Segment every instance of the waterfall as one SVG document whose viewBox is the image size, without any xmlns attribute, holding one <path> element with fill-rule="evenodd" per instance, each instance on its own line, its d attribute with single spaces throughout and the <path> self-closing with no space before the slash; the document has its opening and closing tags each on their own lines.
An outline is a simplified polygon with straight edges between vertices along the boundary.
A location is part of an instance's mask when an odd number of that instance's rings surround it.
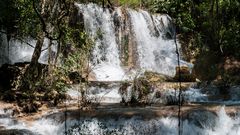
<svg viewBox="0 0 240 135">
<path fill-rule="evenodd" d="M 95 77 L 99 81 L 118 81 L 130 79 L 136 76 L 137 72 L 151 71 L 159 73 L 170 76 L 175 76 L 175 68 L 177 65 L 177 59 L 176 50 L 173 37 L 175 36 L 175 30 L 171 19 L 167 14 L 159 15 L 161 14 L 152 15 L 146 11 L 142 10 L 136 10 L 120 7 L 110 10 L 106 8 L 105 9 L 95 4 L 89 3 L 91 4 L 75 4 L 79 9 L 79 14 L 83 15 L 84 26 L 86 31 L 95 43 L 91 58 L 91 68 Z M 37 40 L 29 39 L 25 39 L 30 45 L 20 41 L 11 39 L 8 46 L 5 34 L 1 35 L 2 40 L 0 65 L 7 63 L 13 64 L 19 62 L 30 62 L 35 45 Z M 45 38 L 43 50 L 39 62 L 42 63 L 47 64 L 48 51 L 46 50 L 48 42 Z M 181 65 L 191 66 L 192 65 L 181 60 Z M 56 54 L 56 46 L 52 48 L 54 54 Z"/>
<path fill-rule="evenodd" d="M 174 28 L 171 19 L 168 15 L 150 15 L 147 11 L 141 10 L 136 11 L 131 9 L 117 8 L 115 10 L 111 11 L 102 8 L 94 4 L 76 4 L 79 9 L 79 13 L 83 14 L 85 29 L 90 36 L 91 36 L 95 43 L 94 49 L 92 53 L 92 57 L 91 66 L 98 81 L 112 81 L 129 79 L 129 74 L 128 72 L 133 66 L 135 71 L 152 71 L 164 74 L 164 75 L 173 76 L 175 75 L 175 68 L 177 65 L 177 58 L 175 44 L 173 38 L 175 34 Z M 185 65 L 189 66 L 189 64 L 181 60 L 181 65 Z M 133 65 L 129 66 L 131 61 Z M 127 62 L 125 65 L 123 61 Z"/>
<path fill-rule="evenodd" d="M 139 11 L 129 10 L 129 12 L 132 22 L 133 28 L 137 42 L 138 51 L 140 67 L 146 70 L 154 71 L 160 73 L 171 76 L 175 76 L 175 68 L 177 64 L 176 57 L 177 59 L 175 44 L 174 45 L 174 40 L 167 40 L 163 39 L 163 35 L 162 31 L 158 31 L 160 35 L 156 35 L 157 31 L 155 31 L 153 19 L 157 19 L 152 17 L 148 12 L 141 10 Z M 163 15 L 159 17 L 162 19 L 168 16 Z M 162 28 L 156 27 L 160 29 Z"/>
<path fill-rule="evenodd" d="M 98 81 L 99 80 L 104 81 L 109 80 L 113 81 L 118 80 L 122 80 L 124 77 L 124 71 L 121 67 L 120 64 L 119 53 L 115 37 L 115 34 L 113 20 L 112 16 L 109 10 L 105 10 L 102 8 L 94 4 L 83 5 L 81 4 L 77 4 L 77 5 L 84 16 L 84 21 L 85 29 L 95 42 L 94 51 L 93 49 L 92 56 L 93 58 L 91 64 L 92 67 Z"/>
</svg>

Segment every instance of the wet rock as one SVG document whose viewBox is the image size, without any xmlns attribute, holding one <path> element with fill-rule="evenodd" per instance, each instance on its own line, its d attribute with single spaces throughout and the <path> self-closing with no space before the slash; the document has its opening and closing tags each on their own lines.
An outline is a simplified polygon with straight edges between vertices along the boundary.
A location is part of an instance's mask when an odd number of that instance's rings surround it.
<svg viewBox="0 0 240 135">
<path fill-rule="evenodd" d="M 5 90 L 9 90 L 13 87 L 12 84 L 13 82 L 17 77 L 20 73 L 20 68 L 18 66 L 7 64 L 5 64 L 1 66 L 0 69 L 0 89 L 1 87 L 0 92 L 1 90 L 1 89 L 5 91 Z"/>
<path fill-rule="evenodd" d="M 200 87 L 202 89 L 203 93 L 207 94 L 208 95 L 208 99 L 211 101 L 215 101 L 219 100 L 217 101 L 221 100 L 219 101 L 224 100 L 222 101 L 226 100 L 230 100 L 231 98 L 230 90 L 228 89 L 230 89 L 229 86 L 225 86 L 225 84 L 224 83 L 215 85 L 216 84 L 210 83 L 212 84 L 201 84 Z M 235 93 L 233 91 L 235 90 L 231 89 L 234 90 L 231 92 Z"/>
<path fill-rule="evenodd" d="M 26 102 L 22 104 L 21 104 L 23 112 L 28 113 L 33 113 L 38 111 L 38 109 L 41 105 L 41 103 L 37 101 L 33 101 L 35 102 L 32 102 L 28 103 L 30 102 Z"/>
<path fill-rule="evenodd" d="M 71 11 L 69 17 L 70 15 L 69 20 L 69 25 L 73 28 L 79 28 L 84 29 L 83 14 L 81 13 L 79 13 L 78 8 L 76 6 L 72 6 L 74 7 L 70 7 L 73 9 L 69 11 Z"/>
<path fill-rule="evenodd" d="M 229 90 L 229 94 L 231 98 L 231 100 L 238 101 L 240 100 L 240 86 L 232 86 Z"/>
<path fill-rule="evenodd" d="M 0 135 L 37 135 L 32 132 L 28 130 L 24 129 L 7 129 L 1 130 L 1 127 L 0 130 Z"/>
<path fill-rule="evenodd" d="M 0 134 L 2 129 L 3 130 L 6 128 L 4 126 L 0 126 Z"/>
<path fill-rule="evenodd" d="M 204 93 L 206 93 L 208 96 L 209 100 L 217 100 L 218 99 L 220 95 L 220 91 L 218 87 L 214 85 L 210 84 L 201 84 L 200 87 Z"/>
<path fill-rule="evenodd" d="M 20 108 L 17 106 L 15 106 L 12 111 L 12 116 L 18 116 L 21 112 Z"/>
<path fill-rule="evenodd" d="M 155 97 L 157 98 L 161 98 L 162 97 L 162 93 L 160 91 L 156 91 Z"/>
<path fill-rule="evenodd" d="M 177 97 L 173 95 L 167 95 L 165 98 L 165 102 L 163 102 L 164 104 L 169 105 L 178 105 L 179 103 L 178 97 Z"/>
</svg>

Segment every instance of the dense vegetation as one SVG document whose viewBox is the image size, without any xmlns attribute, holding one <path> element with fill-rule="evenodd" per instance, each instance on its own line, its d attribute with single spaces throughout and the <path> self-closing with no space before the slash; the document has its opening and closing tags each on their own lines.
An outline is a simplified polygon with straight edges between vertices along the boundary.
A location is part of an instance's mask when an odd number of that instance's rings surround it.
<svg viewBox="0 0 240 135">
<path fill-rule="evenodd" d="M 201 80 L 215 80 L 219 75 L 224 84 L 228 85 L 235 84 L 239 84 L 239 79 L 237 79 L 239 74 L 239 70 L 234 64 L 230 65 L 234 68 L 226 71 L 227 60 L 232 59 L 229 61 L 239 61 L 240 57 L 239 51 L 240 47 L 239 40 L 240 42 L 240 8 L 239 10 L 240 2 L 237 0 L 180 0 L 175 1 L 171 0 L 154 0 L 156 1 L 147 2 L 146 6 L 150 11 L 160 13 L 166 13 L 170 15 L 175 21 L 178 36 L 182 43 L 182 47 L 185 54 L 186 54 L 185 58 L 190 61 L 192 60 L 194 62 L 196 71 L 194 71 Z"/>
<path fill-rule="evenodd" d="M 231 55 L 239 58 L 239 54 L 237 51 L 240 47 L 238 42 L 240 37 L 239 36 L 239 27 L 240 9 L 238 8 L 240 4 L 238 0 L 198 0 L 194 1 L 190 0 L 178 1 L 173 1 L 167 0 L 165 1 L 155 1 L 150 8 L 153 12 L 166 13 L 175 18 L 177 26 L 178 33 L 183 33 L 185 37 L 190 37 L 187 40 L 191 41 L 194 46 L 200 49 L 199 52 L 206 51 L 211 51 L 215 53 L 221 54 L 226 56 Z"/>
<path fill-rule="evenodd" d="M 84 31 L 83 26 L 75 16 L 77 12 L 74 6 L 74 0 L 59 0 L 55 1 L 47 0 L 0 0 L 0 31 L 7 35 L 8 40 L 15 39 L 23 41 L 27 37 L 37 40 L 36 45 L 31 63 L 27 66 L 26 70 L 22 75 L 21 79 L 17 80 L 16 91 L 21 91 L 21 95 L 14 98 L 14 100 L 24 99 L 28 103 L 36 104 L 34 100 L 42 100 L 35 95 L 43 94 L 45 98 L 44 94 L 53 92 L 57 93 L 54 101 L 63 96 L 65 86 L 71 82 L 69 75 L 76 72 L 78 77 L 84 74 L 84 70 L 88 69 L 86 64 L 89 59 L 90 52 L 92 47 L 92 42 Z M 84 0 L 78 0 L 78 2 L 94 2 L 100 4 L 106 8 L 111 8 L 114 6 L 129 6 L 133 8 L 142 8 L 148 10 L 153 13 L 167 13 L 174 19 L 177 31 L 177 36 L 181 39 L 182 45 L 186 55 L 185 58 L 190 61 L 197 58 L 196 64 L 199 70 L 205 66 L 210 66 L 204 73 L 196 71 L 205 75 L 209 73 L 209 77 L 202 78 L 208 80 L 214 80 L 219 73 L 223 76 L 224 83 L 232 83 L 235 79 L 230 82 L 232 74 L 236 74 L 236 71 L 229 74 L 221 71 L 215 72 L 218 67 L 228 57 L 238 60 L 240 59 L 240 43 L 240 2 L 237 0 L 152 0 L 145 1 L 141 0 L 94 0 L 90 1 Z M 59 53 L 53 62 L 50 60 L 45 73 L 39 72 L 43 67 L 38 63 L 45 36 L 50 40 L 49 44 L 57 43 Z M 57 57 L 64 57 L 62 66 L 57 66 Z M 51 96 L 46 100 L 52 100 Z"/>
<path fill-rule="evenodd" d="M 20 103 L 20 106 L 26 106 L 25 110 L 28 112 L 36 111 L 42 101 L 50 101 L 51 104 L 55 105 L 65 97 L 65 88 L 72 83 L 72 79 L 81 78 L 82 73 L 88 69 L 86 64 L 89 59 L 89 53 L 92 47 L 92 42 L 84 31 L 83 26 L 77 19 L 76 15 L 78 12 L 74 5 L 74 1 L 70 0 L 49 1 L 45 0 L 41 1 L 37 0 L 2 0 L 0 3 L 1 7 L 0 18 L 0 25 L 1 33 L 7 35 L 8 42 L 11 39 L 23 41 L 27 38 L 31 38 L 37 41 L 31 61 L 25 68 L 22 73 L 16 73 L 21 76 L 19 77 L 13 76 L 11 89 L 7 92 L 2 90 L 1 99 L 17 101 Z M 51 55 L 51 45 L 57 44 L 58 52 L 54 58 L 49 57 L 48 66 L 44 66 L 38 63 L 39 58 L 41 53 L 41 49 L 45 38 L 49 38 L 49 45 L 48 50 Z M 62 58 L 61 65 L 58 65 L 58 57 Z M 76 73 L 75 77 L 69 77 L 72 73 Z M 18 69 L 14 70 L 17 72 Z M 25 105 L 30 103 L 30 105 Z"/>
</svg>

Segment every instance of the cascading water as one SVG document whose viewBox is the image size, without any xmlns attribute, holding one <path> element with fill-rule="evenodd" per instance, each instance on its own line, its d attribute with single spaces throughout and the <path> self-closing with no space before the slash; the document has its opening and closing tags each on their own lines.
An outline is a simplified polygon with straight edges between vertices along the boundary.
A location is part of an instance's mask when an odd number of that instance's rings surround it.
<svg viewBox="0 0 240 135">
<path fill-rule="evenodd" d="M 99 117 L 91 118 L 69 119 L 65 122 L 67 122 L 67 128 L 68 134 L 73 135 L 107 135 L 105 134 L 114 135 L 125 135 L 132 134 L 143 135 L 141 134 L 157 135 L 161 134 L 168 135 L 174 135 L 178 134 L 178 121 L 176 117 L 166 117 L 150 119 L 146 119 L 137 116 L 129 118 L 120 117 L 114 117 L 108 116 L 103 118 L 97 118 Z M 215 114 L 209 111 L 194 111 L 190 112 L 184 117 L 183 124 L 183 135 L 191 135 L 195 134 L 202 135 L 240 135 L 240 117 L 237 113 L 233 118 L 226 114 L 224 107 L 223 107 Z M 24 132 L 31 132 L 35 135 L 64 135 L 65 129 L 65 123 L 60 121 L 49 118 L 43 118 L 35 121 L 31 124 L 15 121 L 10 118 L 0 118 L 0 125 L 3 125 L 7 127 L 7 129 L 17 129 L 21 130 L 28 129 Z M 147 114 L 147 110 L 149 111 L 152 109 L 145 109 Z"/>
<path fill-rule="evenodd" d="M 83 5 L 81 4 L 77 4 L 77 5 L 84 16 L 84 21 L 85 29 L 95 42 L 94 51 L 93 49 L 92 56 L 93 57 L 92 64 L 93 72 L 94 72 L 97 79 L 97 80 L 102 81 L 110 80 L 111 81 L 120 80 L 124 79 L 124 72 L 122 68 L 120 66 L 119 53 L 116 41 L 115 36 L 114 26 L 111 14 L 109 10 L 105 10 L 94 4 Z"/>
<path fill-rule="evenodd" d="M 175 68 L 177 65 L 177 59 L 176 50 L 174 42 L 172 38 L 174 34 L 174 29 L 170 17 L 166 15 L 157 15 L 151 16 L 148 12 L 141 10 L 137 11 L 129 9 L 126 10 L 119 8 L 111 12 L 107 9 L 100 8 L 100 7 L 94 4 L 76 4 L 79 8 L 79 12 L 83 14 L 85 29 L 95 42 L 95 47 L 92 53 L 92 67 L 95 74 L 97 80 L 102 81 L 110 81 L 123 80 L 128 78 L 128 73 L 123 70 L 123 65 L 121 58 L 129 59 L 130 54 L 130 50 L 137 52 L 131 52 L 137 54 L 137 58 L 136 58 L 134 63 L 135 71 L 140 69 L 144 71 L 146 70 L 161 73 L 170 76 L 175 76 Z M 182 61 L 181 65 L 191 65 Z M 170 39 L 165 38 L 167 34 L 170 35 Z M 127 56 L 122 56 L 120 55 L 129 55 Z M 124 53 L 121 51 L 125 51 Z"/>
<path fill-rule="evenodd" d="M 140 10 L 124 9 L 120 7 L 110 11 L 94 4 L 75 4 L 79 9 L 79 13 L 83 14 L 84 19 L 85 31 L 93 38 L 95 45 L 92 54 L 91 65 L 97 81 L 119 81 L 127 79 L 131 79 L 130 70 L 154 71 L 169 76 L 174 76 L 176 71 L 177 61 L 176 49 L 173 38 L 175 35 L 174 27 L 168 15 L 150 15 L 147 11 Z M 104 135 L 109 134 L 119 135 L 126 134 L 146 134 L 157 135 L 161 134 L 168 135 L 174 135 L 178 133 L 178 120 L 175 116 L 159 117 L 151 117 L 151 119 L 146 119 L 142 116 L 122 117 L 121 110 L 122 108 L 117 108 L 121 115 L 115 116 L 108 115 L 107 117 L 80 117 L 69 116 L 66 122 L 68 134 Z M 223 107 L 218 111 L 217 115 L 211 112 L 194 113 L 183 118 L 183 135 L 190 135 L 195 134 L 204 135 L 236 135 L 240 134 L 240 116 L 238 113 L 234 118 L 227 115 Z M 65 123 L 63 119 L 63 113 L 57 114 L 62 116 L 57 119 L 54 117 L 50 118 L 47 116 L 41 119 L 35 120 L 30 124 L 16 120 L 11 116 L 11 111 L 0 110 L 0 134 L 2 126 L 7 129 L 27 129 L 28 131 L 23 130 L 22 132 L 40 135 L 63 135 L 65 131 Z M 91 87 L 87 90 L 86 95 L 87 99 L 93 102 L 100 103 L 120 103 L 123 99 L 126 101 L 130 100 L 132 94 L 137 94 L 132 91 L 132 85 L 128 87 L 126 93 L 119 93 L 120 84 L 113 85 L 107 88 L 100 86 Z M 4 46 L 0 46 L 5 54 L 1 54 L 0 65 L 4 63 L 28 62 L 31 58 L 34 49 L 25 44 L 11 40 L 9 50 L 4 36 Z M 174 89 L 163 90 L 153 89 L 147 96 L 147 103 L 151 104 L 160 103 L 166 104 L 171 100 L 178 100 L 174 94 L 178 95 L 178 90 L 176 94 Z M 182 94 L 186 102 L 204 102 L 209 100 L 206 94 L 202 93 L 201 89 L 196 89 L 190 88 L 185 91 Z M 81 94 L 73 88 L 67 92 L 76 101 Z M 143 107 L 138 110 L 143 112 L 146 117 L 154 108 Z M 39 62 L 46 63 L 48 54 L 44 50 Z M 114 108 L 103 109 L 102 113 L 115 111 Z M 231 94 L 234 100 L 239 101 L 239 96 L 235 94 Z M 188 63 L 181 61 L 181 65 L 192 66 Z M 30 44 L 34 45 L 37 41 L 31 40 Z M 231 92 L 234 93 L 238 90 L 232 89 Z M 132 114 L 131 110 L 125 114 Z M 156 93 L 161 92 L 159 95 Z"/>
<path fill-rule="evenodd" d="M 148 12 L 141 10 L 137 12 L 137 11 L 132 10 L 128 9 L 132 22 L 133 28 L 135 35 L 137 43 L 139 59 L 140 67 L 146 70 L 154 71 L 160 73 L 171 76 L 175 76 L 175 68 L 177 64 L 176 61 L 177 56 L 175 51 L 176 51 L 175 45 L 173 40 L 167 40 L 163 39 L 163 31 L 162 33 L 160 26 L 163 27 L 162 25 L 155 27 L 153 20 L 157 20 L 157 17 L 152 18 L 152 17 Z M 162 22 L 162 18 L 165 18 L 169 16 L 162 15 L 161 17 L 160 15 L 160 19 Z M 158 31 L 155 30 L 156 28 L 161 30 Z M 159 32 L 158 34 L 156 33 Z"/>
</svg>

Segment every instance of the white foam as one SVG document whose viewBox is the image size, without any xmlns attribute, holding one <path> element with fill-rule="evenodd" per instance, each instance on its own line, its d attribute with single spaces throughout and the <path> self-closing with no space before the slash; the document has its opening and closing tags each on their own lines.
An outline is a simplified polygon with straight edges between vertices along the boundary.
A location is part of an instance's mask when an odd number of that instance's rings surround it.
<svg viewBox="0 0 240 135">
<path fill-rule="evenodd" d="M 156 118 L 148 120 L 145 120 L 140 117 L 124 118 L 120 118 L 114 119 L 109 116 L 108 118 L 81 118 L 80 121 L 76 120 L 67 120 L 67 130 L 69 134 L 79 135 L 80 134 L 98 135 L 111 134 L 121 135 L 126 134 L 124 135 L 131 134 L 146 134 L 157 135 L 161 134 L 168 135 L 178 135 L 178 119 L 174 117 Z M 205 135 L 236 135 L 240 134 L 240 116 L 236 115 L 235 117 L 231 117 L 226 114 L 224 107 L 221 107 L 217 114 L 217 118 L 212 120 L 216 121 L 216 125 L 210 125 L 214 128 L 210 128 L 206 126 L 200 127 L 194 124 L 187 119 L 183 121 L 183 134 L 186 135 L 194 134 Z M 54 120 L 48 119 L 43 118 L 34 122 L 30 125 L 23 123 L 18 122 L 14 122 L 9 118 L 1 118 L 0 123 L 7 127 L 9 129 L 27 129 L 39 134 L 44 135 L 64 135 L 65 129 L 65 123 L 60 123 Z M 201 118 L 201 113 L 199 113 L 199 114 Z"/>
<path fill-rule="evenodd" d="M 93 68 L 93 71 L 96 76 L 96 79 L 102 81 L 106 81 L 123 80 L 124 75 L 124 71 L 121 67 L 120 65 L 119 52 L 115 37 L 114 25 L 113 20 L 111 14 L 108 10 L 109 9 L 105 9 L 105 11 L 100 7 L 94 4 L 90 4 L 86 5 L 82 4 L 77 4 L 75 5 L 79 7 L 79 10 L 83 13 L 84 17 L 84 21 L 85 29 L 95 42 L 94 48 L 92 54 L 93 59 L 92 60 L 91 64 Z"/>
</svg>

